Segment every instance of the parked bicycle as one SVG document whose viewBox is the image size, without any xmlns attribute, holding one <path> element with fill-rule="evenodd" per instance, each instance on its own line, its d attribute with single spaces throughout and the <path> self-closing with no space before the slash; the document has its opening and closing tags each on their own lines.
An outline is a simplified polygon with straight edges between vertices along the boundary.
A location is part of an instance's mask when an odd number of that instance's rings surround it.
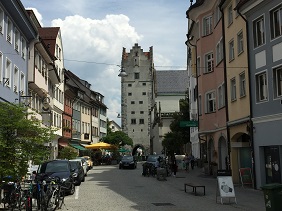
<svg viewBox="0 0 282 211">
<path fill-rule="evenodd" d="M 19 181 L 15 181 L 15 182 L 10 181 L 8 182 L 4 182 L 1 187 L 1 191 L 3 195 L 1 199 L 1 203 L 3 203 L 4 207 L 4 209 L 14 210 L 16 209 L 20 210 L 21 208 L 21 187 Z"/>
</svg>

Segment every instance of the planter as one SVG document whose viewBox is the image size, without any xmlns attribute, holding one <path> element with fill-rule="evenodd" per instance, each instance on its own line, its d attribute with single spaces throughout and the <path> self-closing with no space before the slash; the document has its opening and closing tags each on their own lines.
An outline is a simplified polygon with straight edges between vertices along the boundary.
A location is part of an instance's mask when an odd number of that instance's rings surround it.
<svg viewBox="0 0 282 211">
<path fill-rule="evenodd" d="M 211 165 L 212 173 L 213 177 L 217 177 L 217 172 L 218 168 L 217 164 L 216 167 L 214 164 L 212 167 Z"/>
<path fill-rule="evenodd" d="M 203 172 L 207 175 L 209 175 L 209 167 L 208 163 L 204 163 L 203 166 Z"/>
</svg>

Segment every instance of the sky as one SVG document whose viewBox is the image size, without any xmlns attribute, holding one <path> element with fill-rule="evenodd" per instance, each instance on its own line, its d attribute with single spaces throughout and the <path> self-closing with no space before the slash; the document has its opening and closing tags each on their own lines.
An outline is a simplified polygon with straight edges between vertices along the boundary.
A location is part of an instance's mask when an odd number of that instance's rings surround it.
<svg viewBox="0 0 282 211">
<path fill-rule="evenodd" d="M 142 48 L 144 52 L 148 52 L 150 47 L 154 47 L 153 48 L 155 70 L 186 70 L 187 51 L 185 43 L 186 39 L 188 21 L 186 17 L 186 11 L 190 4 L 190 0 L 82 0 L 20 0 L 26 9 L 32 9 L 36 15 L 42 27 L 60 27 L 61 31 L 63 44 L 64 64 L 65 68 L 71 71 L 82 79 L 88 81 L 91 85 L 91 90 L 101 93 L 104 97 L 104 104 L 108 107 L 107 114 L 108 118 L 120 124 L 120 120 L 117 116 L 121 109 L 121 87 L 119 73 L 123 46 L 128 53 L 136 42 Z"/>
</svg>

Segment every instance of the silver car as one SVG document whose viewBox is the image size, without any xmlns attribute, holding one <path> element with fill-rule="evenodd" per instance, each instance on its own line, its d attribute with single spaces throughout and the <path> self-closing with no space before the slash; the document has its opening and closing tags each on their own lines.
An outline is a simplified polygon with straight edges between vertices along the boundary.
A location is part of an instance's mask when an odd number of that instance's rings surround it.
<svg viewBox="0 0 282 211">
<path fill-rule="evenodd" d="M 71 159 L 77 161 L 81 162 L 81 166 L 82 166 L 84 171 L 84 175 L 87 176 L 88 166 L 86 159 L 82 157 L 78 157 L 74 159 Z"/>
</svg>

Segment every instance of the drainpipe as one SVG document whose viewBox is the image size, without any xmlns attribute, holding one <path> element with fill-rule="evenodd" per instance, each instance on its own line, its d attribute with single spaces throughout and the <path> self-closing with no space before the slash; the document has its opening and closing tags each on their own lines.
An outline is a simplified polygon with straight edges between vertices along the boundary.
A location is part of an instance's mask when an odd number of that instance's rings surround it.
<svg viewBox="0 0 282 211">
<path fill-rule="evenodd" d="M 224 78 L 225 84 L 224 88 L 225 94 L 225 107 L 226 121 L 226 125 L 227 139 L 228 153 L 227 170 L 230 170 L 232 175 L 231 162 L 231 154 L 230 156 L 231 150 L 230 131 L 230 129 L 228 125 L 229 117 L 228 101 L 227 84 L 227 75 L 226 60 L 226 56 L 225 57 L 223 61 L 224 63 Z M 223 55 L 226 55 L 226 48 L 225 37 L 225 25 L 224 13 L 222 7 L 222 6 L 225 1 L 226 0 L 224 0 L 219 4 L 219 8 L 221 12 L 222 22 L 222 27 L 223 51 Z"/>
<path fill-rule="evenodd" d="M 250 46 L 248 41 L 249 39 L 249 26 L 247 20 L 241 13 L 239 10 L 240 9 L 240 5 L 239 7 L 235 7 L 234 11 L 235 10 L 237 9 L 237 11 L 240 16 L 245 21 L 246 25 L 246 31 L 247 49 L 247 62 L 248 68 L 249 86 L 249 93 L 250 99 L 249 97 L 250 104 L 249 102 L 250 108 L 250 117 L 249 121 L 250 125 L 249 127 L 250 141 L 252 149 L 251 148 L 252 152 L 251 154 L 252 156 L 252 164 L 253 172 L 254 184 L 254 188 L 257 189 L 256 178 L 255 161 L 255 157 L 253 139 L 253 123 L 252 119 L 253 115 L 252 108 L 251 87 L 252 87 L 251 80 L 251 71 L 249 63 L 250 59 L 250 55 L 249 52 Z"/>
</svg>

